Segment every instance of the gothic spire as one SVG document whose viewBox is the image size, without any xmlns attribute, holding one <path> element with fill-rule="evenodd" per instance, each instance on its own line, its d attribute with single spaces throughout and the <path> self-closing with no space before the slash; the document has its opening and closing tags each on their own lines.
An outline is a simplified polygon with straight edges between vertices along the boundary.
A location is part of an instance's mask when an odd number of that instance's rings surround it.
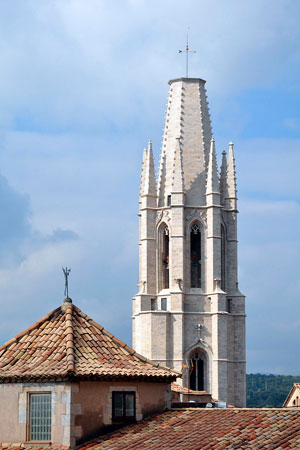
<svg viewBox="0 0 300 450">
<path fill-rule="evenodd" d="M 219 188 L 221 196 L 221 204 L 223 205 L 225 201 L 226 193 L 226 187 L 227 179 L 226 181 L 227 173 L 227 161 L 225 149 L 222 153 L 222 161 L 220 175 L 220 179 Z"/>
<path fill-rule="evenodd" d="M 156 183 L 155 174 L 154 161 L 152 149 L 152 143 L 153 142 L 149 141 L 148 146 L 144 169 L 145 169 L 144 180 L 144 185 L 142 195 L 147 195 L 156 196 Z"/>
<path fill-rule="evenodd" d="M 236 182 L 235 161 L 233 148 L 233 144 L 231 141 L 229 144 L 228 160 L 227 169 L 227 204 L 226 206 L 231 209 L 236 209 L 236 202 L 237 198 L 236 195 L 237 191 L 236 186 Z"/>
<path fill-rule="evenodd" d="M 183 193 L 184 191 L 184 180 L 183 171 L 182 152 L 180 142 L 180 138 L 179 136 L 176 140 L 174 156 L 173 172 L 172 185 L 172 192 L 177 193 Z"/>
<path fill-rule="evenodd" d="M 211 127 L 209 111 L 205 87 L 205 81 L 201 79 L 189 78 L 172 79 L 169 83 L 170 88 L 166 114 L 161 154 L 161 160 L 159 173 L 158 206 L 161 207 L 165 206 L 167 198 L 173 188 L 173 166 L 175 158 L 175 154 L 174 138 L 180 136 L 180 147 L 182 155 L 182 164 L 186 201 L 188 205 L 198 206 L 205 205 L 205 185 L 207 164 L 211 135 Z"/>
<path fill-rule="evenodd" d="M 217 161 L 215 147 L 215 142 L 213 138 L 212 137 L 210 147 L 209 158 L 207 174 L 206 191 L 206 195 L 213 194 L 219 194 L 219 190 L 218 175 Z"/>
</svg>

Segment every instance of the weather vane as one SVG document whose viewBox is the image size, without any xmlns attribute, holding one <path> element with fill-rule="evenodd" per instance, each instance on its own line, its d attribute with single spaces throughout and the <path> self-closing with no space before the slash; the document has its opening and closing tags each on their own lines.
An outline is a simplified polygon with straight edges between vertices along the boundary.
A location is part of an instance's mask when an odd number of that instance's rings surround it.
<svg viewBox="0 0 300 450">
<path fill-rule="evenodd" d="M 186 78 L 188 78 L 188 59 L 189 53 L 196 53 L 196 51 L 189 50 L 188 38 L 188 34 L 187 32 L 186 49 L 185 47 L 186 59 Z M 177 51 L 180 53 L 181 53 L 185 52 L 182 50 Z"/>
<path fill-rule="evenodd" d="M 65 268 L 62 267 L 63 272 L 65 277 L 65 287 L 64 294 L 66 298 L 69 298 L 68 291 L 68 278 L 71 271 L 71 269 Z"/>
</svg>

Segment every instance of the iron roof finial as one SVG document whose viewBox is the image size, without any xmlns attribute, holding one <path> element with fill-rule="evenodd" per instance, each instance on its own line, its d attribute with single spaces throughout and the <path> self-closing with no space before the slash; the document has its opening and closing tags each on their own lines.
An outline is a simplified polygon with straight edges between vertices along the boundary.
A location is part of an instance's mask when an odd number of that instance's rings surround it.
<svg viewBox="0 0 300 450">
<path fill-rule="evenodd" d="M 64 292 L 65 298 L 69 298 L 68 285 L 68 278 L 71 271 L 72 270 L 67 268 L 62 267 L 63 273 L 64 273 L 65 281 L 65 288 Z"/>
</svg>

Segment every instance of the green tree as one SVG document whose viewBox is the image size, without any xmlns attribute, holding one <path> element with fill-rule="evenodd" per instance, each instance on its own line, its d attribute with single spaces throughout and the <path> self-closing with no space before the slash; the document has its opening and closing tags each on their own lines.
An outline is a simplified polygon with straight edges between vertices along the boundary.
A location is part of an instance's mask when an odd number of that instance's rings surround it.
<svg viewBox="0 0 300 450">
<path fill-rule="evenodd" d="M 282 375 L 276 375 L 270 374 L 266 375 L 260 374 L 247 374 L 247 407 L 281 407 L 292 387 L 294 382 L 300 382 L 300 376 Z"/>
</svg>

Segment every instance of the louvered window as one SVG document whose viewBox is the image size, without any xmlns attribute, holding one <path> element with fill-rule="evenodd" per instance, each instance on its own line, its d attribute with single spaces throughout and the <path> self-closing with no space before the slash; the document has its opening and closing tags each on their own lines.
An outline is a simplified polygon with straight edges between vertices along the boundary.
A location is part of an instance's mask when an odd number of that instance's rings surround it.
<svg viewBox="0 0 300 450">
<path fill-rule="evenodd" d="M 51 393 L 36 393 L 30 394 L 29 401 L 29 437 L 30 441 L 51 441 Z"/>
</svg>

